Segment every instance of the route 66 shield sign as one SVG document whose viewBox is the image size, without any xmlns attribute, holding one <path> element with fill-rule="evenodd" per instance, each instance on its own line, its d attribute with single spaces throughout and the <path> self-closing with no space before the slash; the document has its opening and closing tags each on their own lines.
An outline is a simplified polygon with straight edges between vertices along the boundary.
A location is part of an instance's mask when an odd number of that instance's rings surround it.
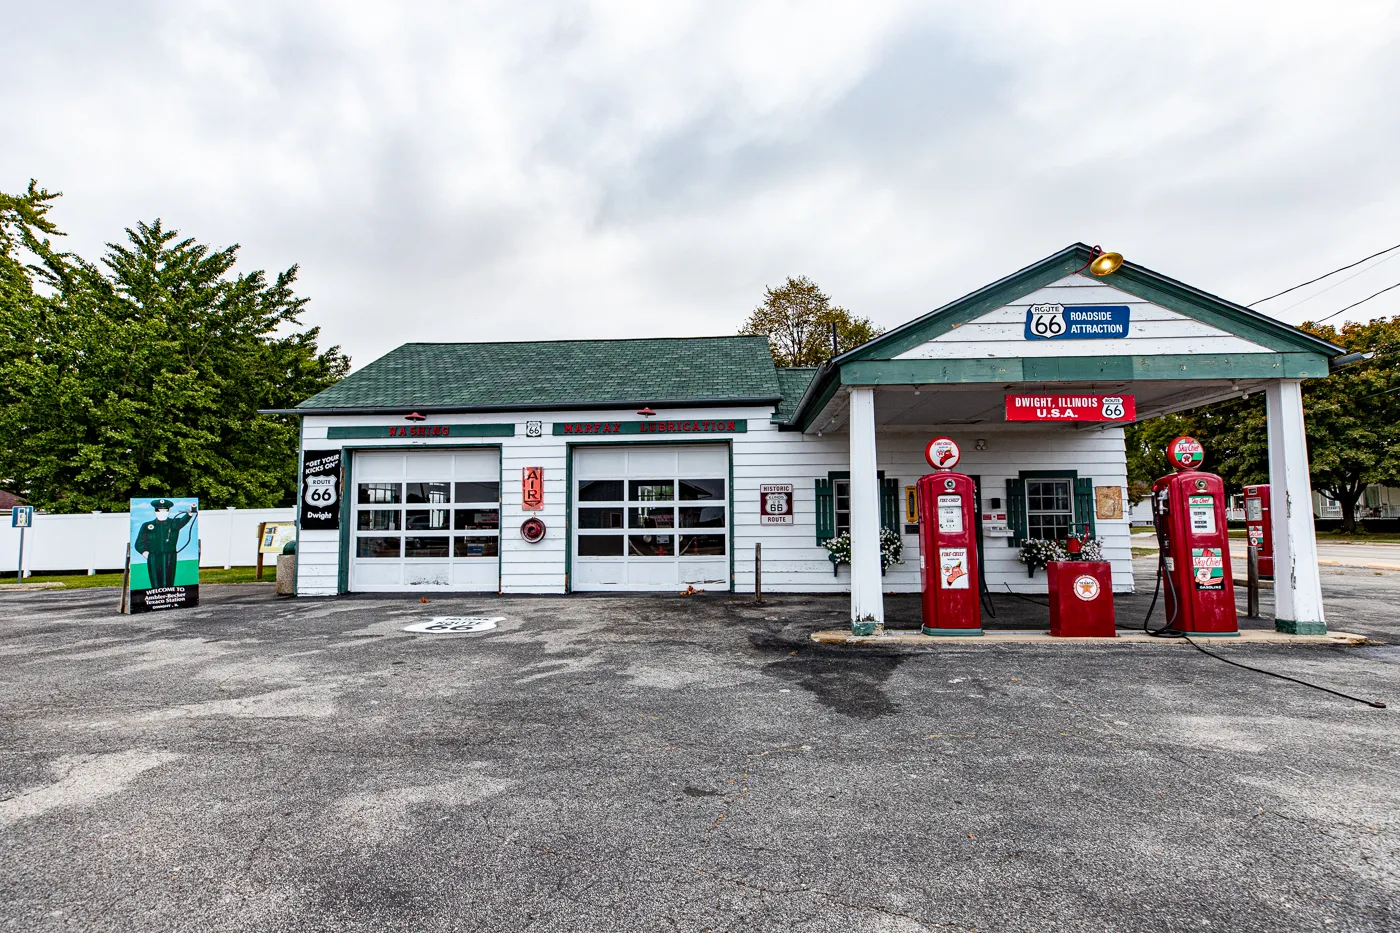
<svg viewBox="0 0 1400 933">
<path fill-rule="evenodd" d="M 335 476 L 312 476 L 307 478 L 304 496 L 307 503 L 315 507 L 326 508 L 334 505 L 337 501 L 336 480 Z"/>
<path fill-rule="evenodd" d="M 1056 303 L 1031 305 L 1027 312 L 1026 333 L 1027 339 L 1053 339 L 1066 333 L 1064 306 Z"/>
</svg>

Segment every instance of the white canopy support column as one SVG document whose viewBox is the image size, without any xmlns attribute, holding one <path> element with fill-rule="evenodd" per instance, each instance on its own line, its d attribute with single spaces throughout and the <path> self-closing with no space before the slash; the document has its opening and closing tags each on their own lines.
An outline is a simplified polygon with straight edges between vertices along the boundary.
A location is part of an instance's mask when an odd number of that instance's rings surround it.
<svg viewBox="0 0 1400 933">
<path fill-rule="evenodd" d="M 1322 634 L 1326 632 L 1322 601 L 1300 380 L 1280 380 L 1267 384 L 1266 391 L 1269 478 L 1271 490 L 1271 517 L 1274 554 L 1275 615 L 1277 631 L 1299 634 Z"/>
<path fill-rule="evenodd" d="M 851 605 L 852 631 L 858 635 L 872 634 L 884 620 L 880 550 L 880 502 L 877 461 L 875 421 L 875 388 L 855 386 L 850 393 L 849 435 L 850 439 Z"/>
</svg>

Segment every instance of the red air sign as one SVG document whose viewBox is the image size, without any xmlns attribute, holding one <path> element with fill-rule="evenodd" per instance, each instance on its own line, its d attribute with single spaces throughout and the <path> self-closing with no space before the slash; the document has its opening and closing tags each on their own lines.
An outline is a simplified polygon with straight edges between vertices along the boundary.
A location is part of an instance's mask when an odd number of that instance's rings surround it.
<svg viewBox="0 0 1400 933">
<path fill-rule="evenodd" d="M 1009 394 L 1005 396 L 1005 416 L 1007 421 L 1065 422 L 1130 422 L 1136 419 L 1135 399 L 1133 395 Z"/>
</svg>

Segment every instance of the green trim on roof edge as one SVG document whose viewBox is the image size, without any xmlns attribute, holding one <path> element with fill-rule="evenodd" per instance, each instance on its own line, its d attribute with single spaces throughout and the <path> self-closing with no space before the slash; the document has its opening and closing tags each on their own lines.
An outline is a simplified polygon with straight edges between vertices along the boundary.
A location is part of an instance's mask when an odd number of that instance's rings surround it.
<svg viewBox="0 0 1400 933">
<path fill-rule="evenodd" d="M 1091 247 L 1076 243 L 1055 254 L 913 320 L 835 358 L 835 364 L 874 359 L 890 359 L 979 316 L 1021 298 L 1065 276 L 1078 273 L 1094 281 L 1112 285 L 1131 295 L 1153 302 L 1281 352 L 1300 351 L 1336 356 L 1345 353 L 1344 349 L 1254 311 L 1128 262 L 1110 276 L 1096 277 L 1081 269 L 1090 258 Z"/>
<path fill-rule="evenodd" d="M 1039 357 L 998 359 L 873 361 L 849 363 L 841 368 L 840 384 L 846 386 L 990 383 L 1020 382 L 1033 383 L 1202 380 L 1277 378 L 1318 378 L 1328 375 L 1328 358 L 1318 353 L 1256 353 L 1223 355 L 1177 355 L 1117 357 Z"/>
</svg>

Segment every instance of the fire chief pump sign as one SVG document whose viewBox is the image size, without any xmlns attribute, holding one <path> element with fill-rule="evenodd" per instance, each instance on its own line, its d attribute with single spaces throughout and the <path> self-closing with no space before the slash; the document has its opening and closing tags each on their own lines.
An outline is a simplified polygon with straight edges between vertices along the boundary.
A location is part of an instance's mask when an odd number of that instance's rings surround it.
<svg viewBox="0 0 1400 933">
<path fill-rule="evenodd" d="M 1005 398 L 1005 416 L 1007 421 L 1056 422 L 1133 422 L 1136 418 L 1135 398 L 1131 395 L 1007 394 Z"/>
</svg>

